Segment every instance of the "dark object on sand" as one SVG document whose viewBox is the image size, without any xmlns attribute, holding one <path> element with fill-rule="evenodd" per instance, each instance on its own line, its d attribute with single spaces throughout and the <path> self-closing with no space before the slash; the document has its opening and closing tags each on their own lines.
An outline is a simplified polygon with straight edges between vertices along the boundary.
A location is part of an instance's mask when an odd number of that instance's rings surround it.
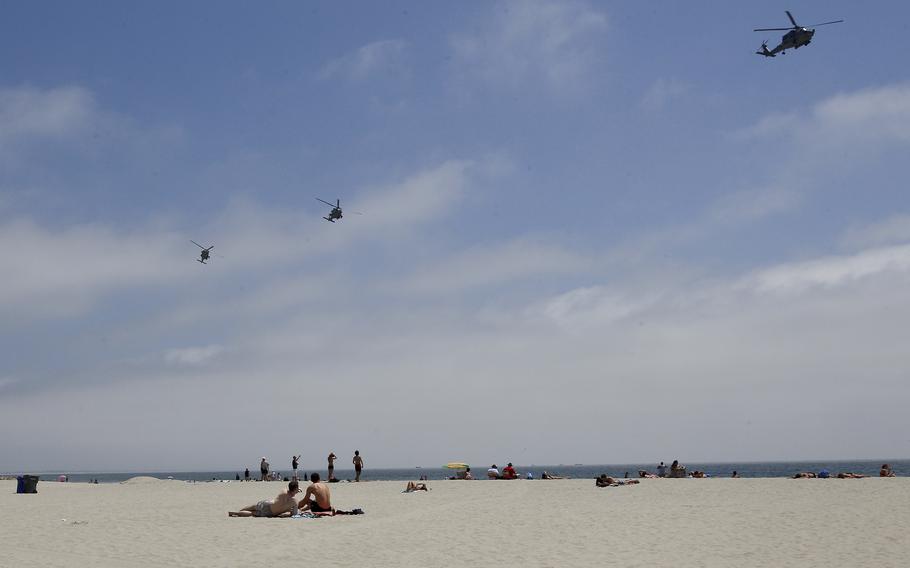
<svg viewBox="0 0 910 568">
<path fill-rule="evenodd" d="M 29 494 L 27 493 L 36 494 L 37 492 L 37 486 L 40 476 L 30 475 L 17 476 L 17 488 L 16 493 L 19 494 Z"/>
</svg>

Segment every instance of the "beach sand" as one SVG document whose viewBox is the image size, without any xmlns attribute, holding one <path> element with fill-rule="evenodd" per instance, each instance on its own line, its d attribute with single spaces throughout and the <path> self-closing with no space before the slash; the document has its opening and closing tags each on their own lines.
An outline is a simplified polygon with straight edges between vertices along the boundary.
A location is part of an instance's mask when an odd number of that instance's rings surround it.
<svg viewBox="0 0 910 568">
<path fill-rule="evenodd" d="M 333 501 L 339 509 L 363 508 L 366 515 L 313 519 L 228 518 L 228 512 L 275 496 L 287 483 L 198 483 L 145 479 L 130 483 L 98 485 L 41 481 L 36 495 L 15 495 L 15 481 L 0 481 L 0 567 L 264 566 L 271 565 L 444 567 L 449 566 L 509 566 L 532 567 L 598 566 L 878 566 L 910 566 L 910 478 L 851 480 L 727 479 L 642 480 L 640 485 L 596 489 L 593 480 L 429 481 L 432 491 L 403 494 L 404 481 L 332 484 Z"/>
</svg>

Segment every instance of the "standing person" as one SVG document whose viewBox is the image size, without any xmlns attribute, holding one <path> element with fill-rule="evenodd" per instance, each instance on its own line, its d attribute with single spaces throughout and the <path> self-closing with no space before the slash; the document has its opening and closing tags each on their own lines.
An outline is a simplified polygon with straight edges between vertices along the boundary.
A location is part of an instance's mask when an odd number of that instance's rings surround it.
<svg viewBox="0 0 910 568">
<path fill-rule="evenodd" d="M 245 470 L 244 477 L 244 481 L 249 481 L 251 480 L 251 476 L 249 468 L 246 468 Z"/>
<path fill-rule="evenodd" d="M 298 481 L 299 479 L 298 474 L 298 470 L 300 455 L 293 455 L 291 464 L 293 471 L 293 480 Z"/>
<path fill-rule="evenodd" d="M 331 482 L 335 479 L 334 474 L 334 462 L 337 458 L 335 454 L 331 452 L 328 457 L 328 473 L 327 482 Z"/>
<path fill-rule="evenodd" d="M 266 457 L 262 457 L 261 460 L 260 467 L 261 477 L 261 481 L 268 481 L 269 470 L 270 464 L 266 461 Z"/>
<path fill-rule="evenodd" d="M 355 450 L 353 461 L 354 466 L 355 470 L 355 481 L 359 483 L 363 465 L 363 461 L 359 454 L 359 450 Z"/>
</svg>

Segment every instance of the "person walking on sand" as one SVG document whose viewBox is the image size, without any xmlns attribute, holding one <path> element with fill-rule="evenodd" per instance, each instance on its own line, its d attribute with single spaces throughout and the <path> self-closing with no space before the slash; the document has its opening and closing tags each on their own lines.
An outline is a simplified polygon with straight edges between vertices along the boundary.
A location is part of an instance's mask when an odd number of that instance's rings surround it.
<svg viewBox="0 0 910 568">
<path fill-rule="evenodd" d="M 319 474 L 314 472 L 310 476 L 311 483 L 307 488 L 304 496 L 299 505 L 300 512 L 309 511 L 315 513 L 327 513 L 334 514 L 334 510 L 331 503 L 331 494 L 328 485 L 321 482 Z"/>
<path fill-rule="evenodd" d="M 244 477 L 244 481 L 249 481 L 251 480 L 251 476 L 249 468 L 246 468 L 245 470 Z"/>
<path fill-rule="evenodd" d="M 293 475 L 292 479 L 299 482 L 298 472 L 299 460 L 301 456 L 299 455 L 293 455 L 291 465 L 292 465 Z"/>
<path fill-rule="evenodd" d="M 229 517 L 268 517 L 291 516 L 297 509 L 298 505 L 294 497 L 300 491 L 298 481 L 289 482 L 287 491 L 282 492 L 272 501 L 265 500 L 244 508 L 238 511 L 228 511 Z"/>
<path fill-rule="evenodd" d="M 268 481 L 269 470 L 270 464 L 266 461 L 266 457 L 262 457 L 261 460 L 260 467 L 261 477 L 261 481 Z"/>
<path fill-rule="evenodd" d="M 327 482 L 331 482 L 335 480 L 334 473 L 334 462 L 337 458 L 335 454 L 331 452 L 328 457 L 328 473 Z"/>
<path fill-rule="evenodd" d="M 360 481 L 361 474 L 363 467 L 363 460 L 359 454 L 359 450 L 355 450 L 353 461 L 354 466 L 355 470 L 355 483 Z"/>
</svg>

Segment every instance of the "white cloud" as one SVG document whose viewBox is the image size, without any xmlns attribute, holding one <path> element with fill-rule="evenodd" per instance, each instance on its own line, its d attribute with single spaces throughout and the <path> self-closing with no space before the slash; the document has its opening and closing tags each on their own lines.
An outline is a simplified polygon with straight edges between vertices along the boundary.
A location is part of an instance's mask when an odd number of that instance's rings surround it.
<svg viewBox="0 0 910 568">
<path fill-rule="evenodd" d="M 689 90 L 689 86 L 685 83 L 677 79 L 672 79 L 659 78 L 653 83 L 645 93 L 642 98 L 641 104 L 643 108 L 653 111 L 661 110 L 671 102 L 685 95 Z"/>
<path fill-rule="evenodd" d="M 80 87 L 70 86 L 43 90 L 27 87 L 0 89 L 0 147 L 9 140 L 22 137 L 33 138 L 60 138 L 83 132 L 98 115 L 93 95 L 87 90 Z"/>
<path fill-rule="evenodd" d="M 812 288 L 841 286 L 850 282 L 870 277 L 882 273 L 898 273 L 904 278 L 910 269 L 910 244 L 866 250 L 850 256 L 834 256 L 807 261 L 782 265 L 759 271 L 747 279 L 744 285 L 762 293 L 800 293 Z"/>
<path fill-rule="evenodd" d="M 340 77 L 352 81 L 361 81 L 373 76 L 384 74 L 399 73 L 405 69 L 403 58 L 407 48 L 407 41 L 394 39 L 377 41 L 363 46 L 351 53 L 331 61 L 324 65 L 319 74 L 320 78 L 325 79 Z"/>
<path fill-rule="evenodd" d="M 192 347 L 168 350 L 164 356 L 166 362 L 177 365 L 186 366 L 198 366 L 203 364 L 224 351 L 224 347 L 220 345 L 211 345 L 202 347 Z"/>
<path fill-rule="evenodd" d="M 798 191 L 781 187 L 767 187 L 730 193 L 718 199 L 709 209 L 708 218 L 714 221 L 726 224 L 732 224 L 757 220 L 778 213 L 786 212 L 794 209 L 801 203 L 802 197 Z"/>
<path fill-rule="evenodd" d="M 430 294 L 448 294 L 467 291 L 474 288 L 494 286 L 531 277 L 543 277 L 576 272 L 587 266 L 585 258 L 580 255 L 543 241 L 525 238 L 514 240 L 507 243 L 476 248 L 462 252 L 441 262 L 425 266 L 410 276 L 399 286 L 403 291 Z"/>
<path fill-rule="evenodd" d="M 567 463 L 601 440 L 604 425 L 634 429 L 636 436 L 617 436 L 610 453 L 631 461 L 678 453 L 694 459 L 802 459 L 825 456 L 873 457 L 898 451 L 902 440 L 881 431 L 900 432 L 910 426 L 900 407 L 910 393 L 905 373 L 910 357 L 898 339 L 910 313 L 906 266 L 878 261 L 860 277 L 810 278 L 835 285 L 790 287 L 792 294 L 769 294 L 756 288 L 762 274 L 787 271 L 798 273 L 815 263 L 851 262 L 848 257 L 772 266 L 759 273 L 721 280 L 653 281 L 642 287 L 624 280 L 570 290 L 523 305 L 501 305 L 495 320 L 455 297 L 438 304 L 372 304 L 368 311 L 342 303 L 271 318 L 237 329 L 219 354 L 242 354 L 214 373 L 203 367 L 174 368 L 182 355 L 127 382 L 61 388 L 0 399 L 0 426 L 13 441 L 26 431 L 37 446 L 58 439 L 52 426 L 28 420 L 36 407 L 48 409 L 61 423 L 76 421 L 101 435 L 81 438 L 55 455 L 56 467 L 87 460 L 105 467 L 140 466 L 152 458 L 158 467 L 228 467 L 253 455 L 279 455 L 292 445 L 301 420 L 301 385 L 322 392 L 320 405 L 305 408 L 308 433 L 315 438 L 332 436 L 337 447 L 369 447 L 377 467 L 442 463 L 452 454 L 481 463 L 521 451 L 522 461 L 550 459 Z M 274 411 L 268 416 L 251 415 L 240 422 L 208 421 L 196 428 L 215 396 L 220 409 L 269 403 Z M 128 420 L 149 424 L 167 408 L 174 420 L 126 441 L 103 426 Z M 183 431 L 187 437 L 165 455 L 143 456 L 131 446 L 148 449 Z M 509 420 L 528 426 L 489 440 L 482 434 L 502 424 L 503 401 L 507 401 Z M 434 443 L 418 445 L 419 455 L 399 441 L 415 432 L 415 426 Z M 192 449 L 213 436 L 219 442 L 204 455 L 193 455 Z M 337 412 L 344 412 L 355 428 L 337 429 Z M 817 432 L 804 429 L 807 420 L 827 425 Z M 264 427 L 276 433 L 264 442 L 258 434 Z M 689 416 L 686 429 L 678 428 L 681 413 Z M 462 420 L 468 406 L 476 419 Z M 801 427 L 799 440 L 786 435 Z M 197 348 L 202 359 L 211 345 Z M 99 411 L 85 415 L 87 404 Z"/>
<path fill-rule="evenodd" d="M 541 84 L 552 92 L 562 94 L 573 94 L 586 86 L 594 64 L 602 55 L 596 51 L 600 44 L 596 37 L 606 29 L 607 20 L 603 14 L 584 2 L 560 2 L 548 0 L 516 0 L 497 3 L 491 10 L 494 14 L 478 33 L 457 35 L 451 41 L 460 73 L 467 78 L 478 79 L 486 84 L 514 89 L 530 84 Z"/>
<path fill-rule="evenodd" d="M 795 112 L 775 113 L 765 116 L 754 125 L 738 132 L 736 136 L 744 139 L 773 137 L 791 139 L 807 150 L 830 150 L 831 146 L 847 146 L 857 151 L 870 144 L 877 146 L 895 141 L 910 142 L 910 85 L 898 84 L 837 95 L 821 101 L 814 105 L 808 114 Z"/>
<path fill-rule="evenodd" d="M 899 214 L 869 225 L 850 227 L 842 240 L 842 244 L 849 248 L 862 248 L 879 245 L 910 241 L 910 214 Z"/>
<path fill-rule="evenodd" d="M 181 250 L 182 240 L 174 233 L 132 232 L 118 232 L 102 226 L 84 225 L 58 230 L 48 230 L 26 219 L 0 224 L 0 255 L 4 260 L 4 278 L 0 279 L 0 312 L 27 313 L 42 316 L 72 314 L 83 310 L 101 294 L 125 286 L 153 286 L 165 282 L 176 274 L 186 259 Z"/>
<path fill-rule="evenodd" d="M 435 167 L 426 169 L 410 176 L 401 182 L 382 186 L 366 191 L 363 197 L 352 204 L 350 208 L 364 212 L 363 217 L 358 219 L 357 225 L 373 229 L 377 225 L 383 225 L 390 229 L 396 226 L 407 226 L 412 224 L 430 222 L 449 212 L 461 199 L 467 190 L 473 163 L 469 161 L 449 160 Z"/>
</svg>

